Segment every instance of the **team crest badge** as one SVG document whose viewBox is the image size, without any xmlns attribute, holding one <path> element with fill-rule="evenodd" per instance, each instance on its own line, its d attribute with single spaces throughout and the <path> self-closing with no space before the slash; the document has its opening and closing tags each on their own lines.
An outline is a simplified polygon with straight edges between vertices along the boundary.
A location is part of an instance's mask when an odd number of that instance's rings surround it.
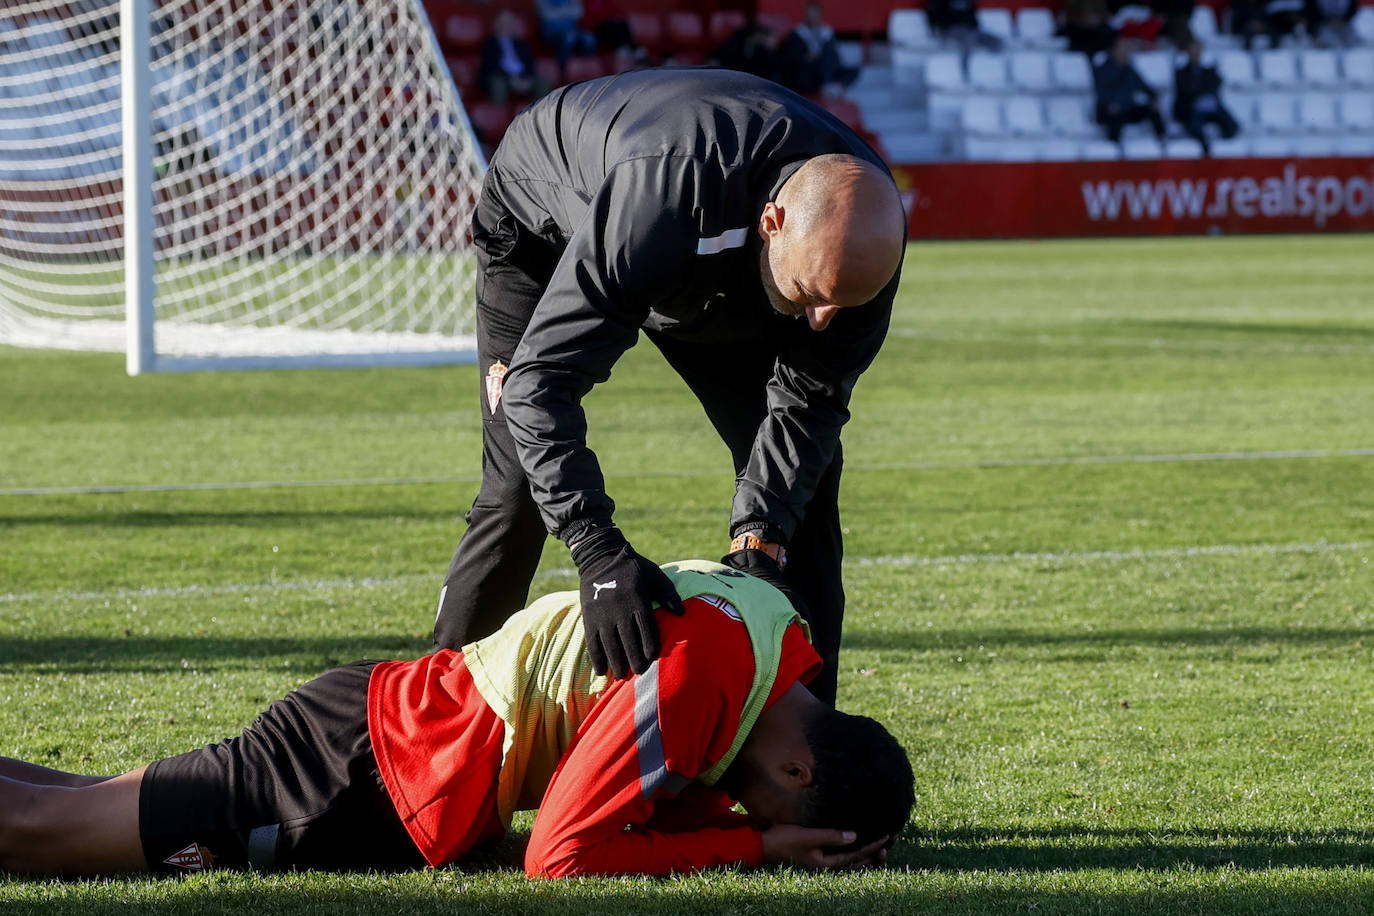
<svg viewBox="0 0 1374 916">
<path fill-rule="evenodd" d="M 503 380 L 509 367 L 497 360 L 490 367 L 485 377 L 485 388 L 490 411 L 494 415 L 500 402 Z"/>
<path fill-rule="evenodd" d="M 209 870 L 213 864 L 213 856 L 208 849 L 204 849 L 196 843 L 195 842 L 164 860 L 165 864 L 185 869 L 189 871 Z"/>
</svg>

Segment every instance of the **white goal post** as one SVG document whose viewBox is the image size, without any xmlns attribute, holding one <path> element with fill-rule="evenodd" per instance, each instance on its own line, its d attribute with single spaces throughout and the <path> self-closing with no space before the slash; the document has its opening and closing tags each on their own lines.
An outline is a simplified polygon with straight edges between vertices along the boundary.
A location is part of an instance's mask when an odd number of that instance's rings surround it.
<svg viewBox="0 0 1374 916">
<path fill-rule="evenodd" d="M 10 0 L 0 8 L 0 344 L 127 352 L 128 373 L 269 367 L 415 365 L 474 360 L 474 272 L 469 225 L 485 162 L 422 6 L 417 0 Z"/>
</svg>

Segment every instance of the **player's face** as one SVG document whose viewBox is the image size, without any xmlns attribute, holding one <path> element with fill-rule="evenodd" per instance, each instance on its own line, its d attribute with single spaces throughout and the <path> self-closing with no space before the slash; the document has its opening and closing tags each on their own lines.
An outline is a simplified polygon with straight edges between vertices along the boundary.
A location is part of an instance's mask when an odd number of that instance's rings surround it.
<svg viewBox="0 0 1374 916">
<path fill-rule="evenodd" d="M 806 281 L 799 277 L 786 256 L 786 244 L 778 240 L 778 235 L 765 240 L 760 257 L 760 267 L 762 284 L 771 306 L 778 313 L 788 317 L 799 318 L 805 317 L 812 329 L 818 331 L 824 330 L 838 311 L 839 306 L 823 301 L 820 295 L 806 285 Z"/>
</svg>

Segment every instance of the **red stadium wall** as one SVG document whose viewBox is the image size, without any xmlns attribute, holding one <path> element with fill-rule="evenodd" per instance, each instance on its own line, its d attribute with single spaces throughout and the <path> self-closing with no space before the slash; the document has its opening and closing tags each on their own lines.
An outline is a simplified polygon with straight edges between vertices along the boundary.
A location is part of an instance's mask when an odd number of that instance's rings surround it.
<svg viewBox="0 0 1374 916">
<path fill-rule="evenodd" d="M 952 239 L 1347 231 L 1374 231 L 1374 161 L 1366 158 L 1172 160 L 1107 162 L 930 164 L 893 167 L 908 213 L 910 234 L 913 239 Z"/>
</svg>

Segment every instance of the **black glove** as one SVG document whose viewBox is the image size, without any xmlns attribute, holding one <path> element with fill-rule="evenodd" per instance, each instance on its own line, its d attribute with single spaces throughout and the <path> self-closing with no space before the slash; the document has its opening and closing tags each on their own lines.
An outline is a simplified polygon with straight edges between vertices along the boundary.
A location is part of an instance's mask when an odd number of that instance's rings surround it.
<svg viewBox="0 0 1374 916">
<path fill-rule="evenodd" d="M 592 528 L 572 548 L 572 557 L 579 570 L 581 606 L 589 656 L 595 671 L 604 675 L 608 669 L 618 678 L 628 677 L 630 671 L 641 675 L 660 654 L 659 629 L 652 610 L 654 603 L 675 614 L 684 614 L 684 608 L 671 580 L 661 569 L 635 552 L 617 528 Z"/>
<path fill-rule="evenodd" d="M 728 554 L 721 559 L 722 564 L 751 575 L 762 580 L 777 589 L 787 598 L 794 608 L 805 620 L 810 621 L 810 611 L 797 592 L 787 583 L 777 562 L 763 550 L 753 549 L 743 549 Z"/>
</svg>

